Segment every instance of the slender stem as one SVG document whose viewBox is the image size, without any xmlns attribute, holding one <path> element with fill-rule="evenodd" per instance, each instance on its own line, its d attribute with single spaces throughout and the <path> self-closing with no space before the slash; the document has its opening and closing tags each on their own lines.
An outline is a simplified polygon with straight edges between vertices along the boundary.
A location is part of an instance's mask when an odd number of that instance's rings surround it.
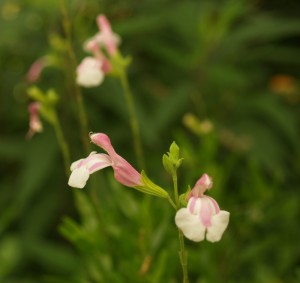
<svg viewBox="0 0 300 283">
<path fill-rule="evenodd" d="M 125 97 L 128 109 L 129 115 L 130 124 L 133 138 L 134 144 L 135 153 L 138 161 L 139 168 L 141 169 L 145 169 L 145 165 L 143 156 L 143 152 L 141 142 L 139 127 L 137 118 L 134 106 L 134 102 L 132 93 L 131 93 L 126 73 L 123 70 L 120 75 L 120 79 L 123 90 Z"/>
<path fill-rule="evenodd" d="M 189 282 L 188 278 L 187 265 L 187 253 L 185 249 L 185 244 L 183 234 L 181 230 L 179 229 L 178 228 L 179 241 L 180 247 L 179 256 L 182 268 L 183 276 L 183 283 L 187 283 Z"/>
<path fill-rule="evenodd" d="M 185 244 L 183 234 L 181 230 L 179 229 L 178 228 L 179 244 L 180 249 L 179 252 L 179 256 L 182 269 L 183 277 L 183 283 L 187 283 L 189 282 L 188 278 L 187 263 L 187 253 L 185 249 Z M 172 175 L 174 190 L 174 194 L 176 206 L 176 210 L 179 210 L 180 208 L 180 204 L 178 191 L 178 187 L 177 176 L 176 172 Z"/>
<path fill-rule="evenodd" d="M 179 207 L 179 200 L 178 189 L 177 174 L 175 174 L 177 173 L 173 174 L 172 178 L 173 180 L 174 192 L 174 196 L 177 209 L 178 211 Z"/>
<path fill-rule="evenodd" d="M 84 105 L 83 97 L 80 88 L 76 83 L 76 75 L 75 71 L 77 67 L 77 62 L 75 53 L 72 44 L 72 40 L 71 23 L 66 6 L 65 0 L 60 0 L 63 26 L 66 38 L 66 43 L 68 58 L 69 56 L 70 66 L 71 81 L 74 89 L 75 98 L 78 110 L 78 117 L 80 126 L 81 138 L 84 150 L 86 154 L 89 154 L 91 146 L 88 137 L 89 129 L 88 125 L 88 121 Z M 100 204 L 99 198 L 97 194 L 97 188 L 103 186 L 103 179 L 98 177 L 97 181 L 92 181 L 90 193 L 90 197 L 93 204 L 97 212 L 100 220 L 99 206 L 99 202 Z"/>
<path fill-rule="evenodd" d="M 61 4 L 61 9 L 63 20 L 63 26 L 66 38 L 66 43 L 67 51 L 70 63 L 71 75 L 71 79 L 73 83 L 75 97 L 78 109 L 78 115 L 81 133 L 81 137 L 86 154 L 90 151 L 90 147 L 89 142 L 87 137 L 89 132 L 88 127 L 88 122 L 81 91 L 79 86 L 75 83 L 76 77 L 75 71 L 77 66 L 77 62 L 74 50 L 72 46 L 71 22 L 69 18 L 65 3 L 65 0 L 60 0 Z"/>
<path fill-rule="evenodd" d="M 61 126 L 59 120 L 56 115 L 54 124 L 53 124 L 58 142 L 59 145 L 63 156 L 65 168 L 67 176 L 69 176 L 70 168 L 70 153 L 69 148 L 63 134 Z"/>
<path fill-rule="evenodd" d="M 175 210 L 177 211 L 177 207 L 173 200 L 172 200 L 170 196 L 168 196 L 168 201 Z"/>
</svg>

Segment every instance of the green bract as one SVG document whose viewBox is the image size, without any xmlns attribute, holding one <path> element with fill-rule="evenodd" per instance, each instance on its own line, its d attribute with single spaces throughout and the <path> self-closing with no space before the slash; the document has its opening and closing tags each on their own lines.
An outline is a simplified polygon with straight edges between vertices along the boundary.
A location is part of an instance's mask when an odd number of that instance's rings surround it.
<svg viewBox="0 0 300 283">
<path fill-rule="evenodd" d="M 183 195 L 182 193 L 179 197 L 179 201 L 182 206 L 185 207 L 187 206 L 188 202 L 187 198 L 191 190 L 190 186 L 189 185 L 187 190 Z"/>
</svg>

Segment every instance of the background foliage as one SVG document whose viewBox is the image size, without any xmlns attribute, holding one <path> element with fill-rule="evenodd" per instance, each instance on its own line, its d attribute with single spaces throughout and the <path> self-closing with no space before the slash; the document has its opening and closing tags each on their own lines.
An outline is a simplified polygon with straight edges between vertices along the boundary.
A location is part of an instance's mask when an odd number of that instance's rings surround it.
<svg viewBox="0 0 300 283">
<path fill-rule="evenodd" d="M 220 244 L 188 242 L 190 281 L 199 283 L 212 282 L 300 282 L 299 209 L 299 121 L 300 90 L 299 85 L 300 53 L 299 48 L 300 22 L 299 17 L 300 5 L 298 1 L 184 1 L 155 0 L 143 1 L 75 1 L 66 1 L 72 29 L 74 51 L 79 62 L 83 57 L 82 43 L 96 31 L 95 17 L 104 12 L 111 21 L 113 29 L 122 36 L 121 52 L 133 58 L 128 73 L 134 96 L 140 124 L 148 175 L 164 187 L 171 187 L 169 178 L 162 168 L 161 157 L 174 139 L 180 147 L 185 161 L 180 176 L 180 185 L 182 192 L 204 172 L 214 176 L 214 189 L 209 193 L 218 200 L 222 208 L 231 212 L 231 222 Z M 59 1 L 15 0 L 2 0 L 0 4 L 0 59 L 1 125 L 0 154 L 1 160 L 0 205 L 0 281 L 5 283 L 64 282 L 180 282 L 181 274 L 177 254 L 178 246 L 173 211 L 160 199 L 146 198 L 137 192 L 120 186 L 113 180 L 110 170 L 92 175 L 92 181 L 98 185 L 96 191 L 88 187 L 83 191 L 75 191 L 68 188 L 62 160 L 53 129 L 45 123 L 45 131 L 26 142 L 25 137 L 28 127 L 28 102 L 26 73 L 31 63 L 41 56 L 50 56 L 53 64 L 45 69 L 37 85 L 42 89 L 54 88 L 60 96 L 59 113 L 74 161 L 84 155 L 80 140 L 71 80 Z M 136 166 L 124 97 L 118 81 L 109 76 L 99 88 L 82 89 L 91 131 L 104 132 L 110 136 L 118 152 Z M 91 199 L 98 199 L 96 206 Z"/>
</svg>

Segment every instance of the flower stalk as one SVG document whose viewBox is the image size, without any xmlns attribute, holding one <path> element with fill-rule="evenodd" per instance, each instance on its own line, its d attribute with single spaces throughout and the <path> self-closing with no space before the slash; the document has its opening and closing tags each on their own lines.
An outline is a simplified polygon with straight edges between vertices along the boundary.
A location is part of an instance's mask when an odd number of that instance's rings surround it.
<svg viewBox="0 0 300 283">
<path fill-rule="evenodd" d="M 179 257 L 182 269 L 183 277 L 183 283 L 188 283 L 188 276 L 187 265 L 188 267 L 187 258 L 188 260 L 187 252 L 185 249 L 185 242 L 182 231 L 178 228 L 179 246 L 180 250 L 179 251 Z M 180 203 L 178 191 L 178 188 L 177 173 L 175 169 L 172 174 L 173 183 L 174 191 L 174 195 L 176 206 L 176 210 L 177 212 L 180 208 Z"/>
<path fill-rule="evenodd" d="M 139 167 L 140 168 L 144 168 L 145 170 L 145 164 L 143 156 L 143 152 L 142 147 L 140 133 L 138 122 L 135 109 L 134 104 L 133 96 L 130 89 L 126 73 L 125 71 L 121 71 L 119 76 L 122 87 L 127 105 L 131 130 L 134 143 L 134 148 L 138 163 Z"/>
<path fill-rule="evenodd" d="M 65 167 L 66 172 L 67 176 L 69 176 L 70 170 L 70 154 L 68 145 L 64 137 L 62 129 L 58 117 L 57 119 L 57 115 L 55 115 L 55 117 L 53 125 L 56 135 L 58 143 L 62 153 Z"/>
</svg>

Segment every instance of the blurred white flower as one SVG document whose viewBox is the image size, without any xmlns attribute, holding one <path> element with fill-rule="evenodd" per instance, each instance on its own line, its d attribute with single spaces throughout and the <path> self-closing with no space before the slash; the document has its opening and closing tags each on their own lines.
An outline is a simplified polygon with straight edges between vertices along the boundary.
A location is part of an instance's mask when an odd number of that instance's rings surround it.
<svg viewBox="0 0 300 283">
<path fill-rule="evenodd" d="M 93 87 L 97 86 L 101 84 L 104 78 L 104 73 L 102 69 L 102 62 L 99 60 L 93 57 L 85 57 L 77 68 L 77 78 L 76 82 L 80 85 L 86 87 Z"/>
</svg>

